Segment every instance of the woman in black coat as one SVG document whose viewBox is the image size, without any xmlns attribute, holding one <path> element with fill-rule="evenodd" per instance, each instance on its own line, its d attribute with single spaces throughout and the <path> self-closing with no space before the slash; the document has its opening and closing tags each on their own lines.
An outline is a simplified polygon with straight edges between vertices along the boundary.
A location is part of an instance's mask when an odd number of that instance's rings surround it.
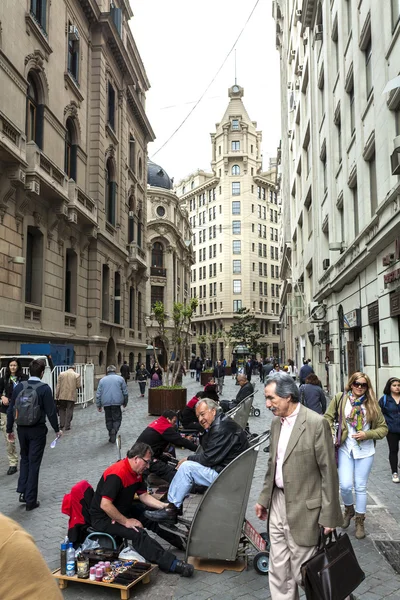
<svg viewBox="0 0 400 600">
<path fill-rule="evenodd" d="M 146 366 L 142 363 L 137 373 L 136 377 L 138 381 L 140 390 L 141 397 L 144 397 L 145 389 L 147 378 L 149 378 L 150 374 L 145 367 Z"/>
<path fill-rule="evenodd" d="M 22 381 L 26 381 L 29 377 L 23 374 L 21 363 L 18 358 L 11 358 L 8 362 L 4 376 L 0 378 L 0 396 L 1 400 L 0 405 L 0 425 L 5 437 L 7 453 L 9 464 L 7 475 L 11 475 L 17 473 L 18 457 L 15 444 L 15 441 L 9 443 L 6 432 L 7 412 L 10 399 L 11 399 L 14 388 Z"/>
<path fill-rule="evenodd" d="M 313 372 L 312 374 L 308 375 L 305 381 L 305 384 L 301 385 L 299 389 L 301 403 L 305 405 L 308 408 L 320 414 L 324 414 L 326 410 L 326 398 L 321 386 L 321 382 Z"/>
</svg>

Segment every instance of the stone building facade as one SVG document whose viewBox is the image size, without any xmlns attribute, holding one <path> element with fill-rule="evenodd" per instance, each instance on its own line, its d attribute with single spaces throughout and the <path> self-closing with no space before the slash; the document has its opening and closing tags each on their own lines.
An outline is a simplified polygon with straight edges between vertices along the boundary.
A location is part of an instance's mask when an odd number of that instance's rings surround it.
<svg viewBox="0 0 400 600">
<path fill-rule="evenodd" d="M 156 351 L 160 364 L 166 366 L 168 360 L 163 343 L 158 337 L 158 327 L 152 315 L 152 307 L 156 301 L 162 302 L 169 317 L 173 315 L 173 306 L 175 302 L 185 305 L 190 296 L 190 280 L 191 268 L 194 263 L 194 259 L 188 213 L 185 208 L 181 206 L 179 199 L 173 190 L 173 181 L 159 165 L 149 161 L 148 166 L 147 213 L 147 264 L 149 265 L 146 292 L 146 332 L 149 340 L 155 341 Z M 173 327 L 173 319 L 169 318 L 166 324 L 166 333 L 169 337 Z M 187 349 L 186 362 L 188 359 L 189 349 Z"/>
<path fill-rule="evenodd" d="M 21 342 L 73 343 L 76 362 L 94 361 L 97 374 L 103 374 L 108 363 L 120 364 L 125 358 L 133 365 L 146 348 L 144 320 L 146 285 L 146 221 L 147 143 L 155 138 L 145 112 L 145 96 L 149 83 L 128 23 L 132 13 L 128 0 L 21 0 L 3 0 L 0 4 L 0 205 L 0 343 L 2 353 L 19 353 Z"/>
<path fill-rule="evenodd" d="M 229 102 L 221 122 L 217 124 L 215 133 L 211 134 L 212 150 L 211 172 L 197 171 L 179 183 L 176 191 L 189 213 L 195 259 L 191 275 L 191 295 L 198 297 L 199 304 L 194 322 L 195 338 L 192 345 L 192 353 L 199 356 L 207 354 L 212 360 L 223 357 L 230 361 L 233 351 L 225 334 L 229 329 L 239 308 L 249 308 L 256 320 L 261 334 L 260 343 L 265 344 L 265 355 L 277 355 L 279 338 L 279 297 L 280 293 L 279 256 L 280 205 L 276 187 L 276 168 L 272 165 L 268 171 L 263 172 L 261 149 L 262 133 L 257 130 L 257 123 L 251 120 L 242 101 L 243 89 L 236 84 L 229 89 Z"/>
<path fill-rule="evenodd" d="M 380 395 L 388 378 L 400 369 L 400 137 L 400 87 L 384 93 L 385 85 L 397 76 L 400 63 L 400 6 L 398 0 L 379 2 L 372 0 L 334 0 L 328 3 L 320 0 L 286 1 L 276 0 L 273 4 L 278 47 L 281 62 L 282 124 L 282 195 L 284 199 L 282 278 L 282 352 L 293 354 L 299 363 L 303 357 L 311 358 L 316 371 L 333 392 L 342 389 L 351 373 L 363 369 L 371 378 Z M 325 357 L 330 357 L 326 381 Z"/>
</svg>

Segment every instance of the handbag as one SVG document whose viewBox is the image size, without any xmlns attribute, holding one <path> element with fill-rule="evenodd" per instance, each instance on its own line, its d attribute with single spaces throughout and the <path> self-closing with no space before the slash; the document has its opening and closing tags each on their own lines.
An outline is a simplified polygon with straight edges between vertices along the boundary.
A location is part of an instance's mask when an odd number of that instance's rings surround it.
<svg viewBox="0 0 400 600">
<path fill-rule="evenodd" d="M 307 600 L 343 600 L 355 590 L 365 578 L 365 574 L 359 565 L 349 538 L 347 534 L 337 534 L 336 530 L 333 531 L 334 540 L 331 534 L 325 536 L 321 527 L 317 550 L 316 554 L 301 565 L 301 572 Z"/>
<path fill-rule="evenodd" d="M 336 464 L 338 467 L 338 460 L 339 448 L 341 444 L 342 430 L 342 415 L 343 409 L 342 402 L 344 397 L 344 393 L 343 393 L 338 405 L 336 405 L 336 410 L 334 420 L 334 424 L 335 434 L 334 438 L 335 456 Z"/>
</svg>

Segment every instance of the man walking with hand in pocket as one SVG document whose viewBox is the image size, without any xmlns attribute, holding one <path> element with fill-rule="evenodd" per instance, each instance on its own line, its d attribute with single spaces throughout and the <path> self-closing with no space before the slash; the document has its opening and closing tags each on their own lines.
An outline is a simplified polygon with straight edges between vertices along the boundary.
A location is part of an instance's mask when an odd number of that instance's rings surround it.
<svg viewBox="0 0 400 600">
<path fill-rule="evenodd" d="M 271 545 L 269 575 L 269 584 L 272 600 L 298 600 L 301 581 L 301 565 L 315 554 L 320 527 L 324 528 L 325 535 L 343 524 L 339 500 L 338 478 L 331 433 L 325 418 L 299 404 L 299 391 L 291 376 L 281 373 L 269 378 L 265 390 L 266 406 L 274 415 L 271 426 L 270 456 L 263 488 L 255 508 L 256 516 L 265 521 L 269 514 L 269 533 Z"/>
</svg>

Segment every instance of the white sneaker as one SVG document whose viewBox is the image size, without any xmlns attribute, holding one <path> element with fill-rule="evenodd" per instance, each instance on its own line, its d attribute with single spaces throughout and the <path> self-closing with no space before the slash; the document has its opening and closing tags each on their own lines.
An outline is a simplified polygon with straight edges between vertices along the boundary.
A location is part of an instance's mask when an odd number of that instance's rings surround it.
<svg viewBox="0 0 400 600">
<path fill-rule="evenodd" d="M 392 481 L 395 483 L 400 483 L 400 481 L 399 477 L 397 473 L 393 473 L 392 476 Z"/>
</svg>

